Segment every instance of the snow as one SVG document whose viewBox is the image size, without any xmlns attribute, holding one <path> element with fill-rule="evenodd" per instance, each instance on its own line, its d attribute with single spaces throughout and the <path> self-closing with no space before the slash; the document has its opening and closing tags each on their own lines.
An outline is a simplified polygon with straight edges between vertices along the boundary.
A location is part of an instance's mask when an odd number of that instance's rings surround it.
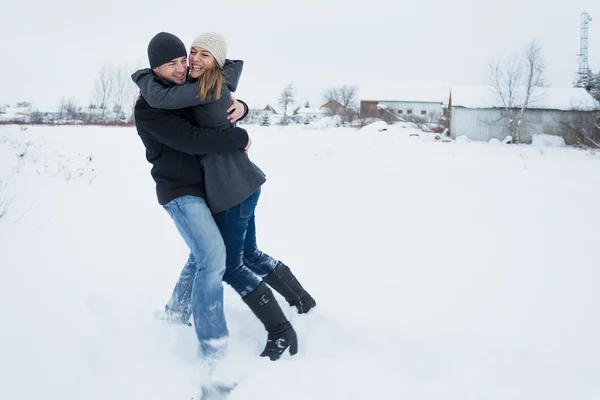
<svg viewBox="0 0 600 400">
<path fill-rule="evenodd" d="M 320 118 L 314 122 L 310 123 L 307 127 L 309 129 L 322 129 L 338 127 L 342 125 L 342 118 L 338 115 L 333 116 L 327 116 Z"/>
<path fill-rule="evenodd" d="M 513 139 L 511 135 L 507 135 L 502 142 L 502 143 L 507 144 L 512 143 Z"/>
<path fill-rule="evenodd" d="M 384 121 L 376 121 L 361 128 L 362 131 L 371 131 L 378 132 L 382 131 L 387 130 L 389 129 L 389 125 Z"/>
<path fill-rule="evenodd" d="M 247 126 L 253 140 L 250 156 L 268 174 L 257 212 L 259 245 L 288 264 L 320 304 L 310 315 L 297 315 L 279 298 L 300 339 L 299 355 L 273 362 L 257 357 L 267 337 L 262 327 L 236 294 L 226 285 L 226 310 L 231 337 L 232 370 L 244 378 L 229 400 L 278 399 L 510 399 L 600 399 L 600 323 L 596 310 L 600 301 L 597 238 L 600 192 L 600 154 L 577 149 L 520 145 L 500 146 L 482 142 L 444 143 L 391 124 L 389 131 L 347 129 L 306 130 L 303 126 L 276 127 Z M 189 253 L 168 216 L 157 203 L 142 145 L 133 128 L 69 127 L 0 127 L 0 132 L 0 180 L 6 184 L 10 210 L 0 221 L 0 367 L 2 399 L 121 400 L 189 399 L 197 394 L 204 375 L 195 357 L 196 343 L 192 328 L 165 325 L 152 314 L 163 306 Z"/>
<path fill-rule="evenodd" d="M 534 89 L 530 102 L 529 109 L 543 109 L 569 111 L 570 110 L 591 111 L 600 110 L 600 105 L 584 88 L 560 87 L 539 87 Z M 481 108 L 503 108 L 503 103 L 494 88 L 485 86 L 458 86 L 451 89 L 452 103 L 452 107 Z M 525 95 L 525 88 L 519 88 L 515 103 L 519 105 L 524 101 Z"/>
<path fill-rule="evenodd" d="M 565 141 L 563 137 L 552 135 L 538 134 L 536 135 L 532 135 L 532 145 L 539 148 L 544 147 L 566 147 Z"/>
</svg>

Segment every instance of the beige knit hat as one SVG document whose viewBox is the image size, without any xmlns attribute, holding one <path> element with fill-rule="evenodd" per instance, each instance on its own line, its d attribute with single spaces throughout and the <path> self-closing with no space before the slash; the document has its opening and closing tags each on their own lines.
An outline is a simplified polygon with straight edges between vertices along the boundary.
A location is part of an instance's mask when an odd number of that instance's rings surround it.
<svg viewBox="0 0 600 400">
<path fill-rule="evenodd" d="M 202 34 L 201 34 L 195 38 L 192 44 L 192 47 L 199 47 L 208 50 L 213 56 L 218 65 L 222 68 L 225 62 L 226 55 L 227 51 L 227 46 L 225 38 L 220 34 L 216 32 L 207 32 Z"/>
</svg>

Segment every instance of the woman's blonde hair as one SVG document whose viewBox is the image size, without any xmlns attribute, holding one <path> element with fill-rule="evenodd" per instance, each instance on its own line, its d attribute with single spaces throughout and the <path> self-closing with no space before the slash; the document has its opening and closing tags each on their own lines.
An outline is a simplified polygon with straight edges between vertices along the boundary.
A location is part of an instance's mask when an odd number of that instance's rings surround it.
<svg viewBox="0 0 600 400">
<path fill-rule="evenodd" d="M 198 93 L 198 99 L 203 100 L 211 93 L 214 95 L 215 100 L 219 100 L 221 96 L 221 91 L 224 80 L 222 73 L 222 70 L 215 61 L 213 68 L 206 70 L 204 74 L 199 78 Z"/>
</svg>

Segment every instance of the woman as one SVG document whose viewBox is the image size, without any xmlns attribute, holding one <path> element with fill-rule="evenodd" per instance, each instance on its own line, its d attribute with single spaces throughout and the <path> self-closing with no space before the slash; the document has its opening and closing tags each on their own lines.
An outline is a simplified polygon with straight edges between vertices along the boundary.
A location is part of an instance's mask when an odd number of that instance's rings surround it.
<svg viewBox="0 0 600 400">
<path fill-rule="evenodd" d="M 200 160 L 205 172 L 206 199 L 224 240 L 227 254 L 226 271 L 223 278 L 242 298 L 264 325 L 268 333 L 267 345 L 260 356 L 267 356 L 272 360 L 277 360 L 289 346 L 291 355 L 297 353 L 297 339 L 295 331 L 281 310 L 266 282 L 283 296 L 291 306 L 295 306 L 299 313 L 306 313 L 317 304 L 301 285 L 286 265 L 259 250 L 256 243 L 255 224 L 255 210 L 260 194 L 260 188 L 266 180 L 263 172 L 251 162 L 244 150 L 228 153 L 205 155 Z M 147 102 L 154 108 L 174 109 L 190 107 L 192 122 L 205 128 L 222 128 L 231 126 L 225 114 L 231 103 L 231 92 L 235 92 L 243 66 L 243 61 L 226 60 L 226 42 L 222 35 L 209 31 L 197 37 L 193 42 L 189 58 L 189 82 L 181 86 L 166 87 L 154 79 L 152 70 L 139 70 L 133 77 Z"/>
</svg>

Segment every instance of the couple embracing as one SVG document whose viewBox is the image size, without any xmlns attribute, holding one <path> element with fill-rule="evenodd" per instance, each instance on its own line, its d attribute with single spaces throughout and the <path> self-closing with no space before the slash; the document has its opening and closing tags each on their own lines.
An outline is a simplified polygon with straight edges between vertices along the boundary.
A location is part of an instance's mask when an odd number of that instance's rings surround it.
<svg viewBox="0 0 600 400">
<path fill-rule="evenodd" d="M 248 158 L 251 141 L 246 131 L 234 125 L 249 112 L 246 104 L 233 98 L 243 67 L 243 61 L 226 59 L 227 45 L 223 36 L 215 32 L 202 33 L 193 42 L 188 56 L 186 47 L 180 39 L 170 33 L 162 32 L 152 38 L 148 46 L 150 68 L 137 71 L 131 76 L 141 93 L 134 110 L 136 128 L 146 149 L 146 158 L 152 165 L 151 174 L 155 182 L 158 201 L 170 216 L 191 251 L 162 316 L 171 323 L 188 324 L 191 316 L 200 348 L 200 355 L 207 364 L 216 363 L 226 356 L 228 330 L 223 308 L 223 281 L 231 286 L 263 324 L 267 332 L 267 342 L 261 355 L 277 361 L 288 348 L 292 355 L 298 351 L 298 337 L 277 302 L 271 288 L 279 293 L 300 313 L 308 313 L 317 303 L 302 286 L 288 266 L 260 250 L 257 245 L 255 210 L 266 175 Z"/>
</svg>

